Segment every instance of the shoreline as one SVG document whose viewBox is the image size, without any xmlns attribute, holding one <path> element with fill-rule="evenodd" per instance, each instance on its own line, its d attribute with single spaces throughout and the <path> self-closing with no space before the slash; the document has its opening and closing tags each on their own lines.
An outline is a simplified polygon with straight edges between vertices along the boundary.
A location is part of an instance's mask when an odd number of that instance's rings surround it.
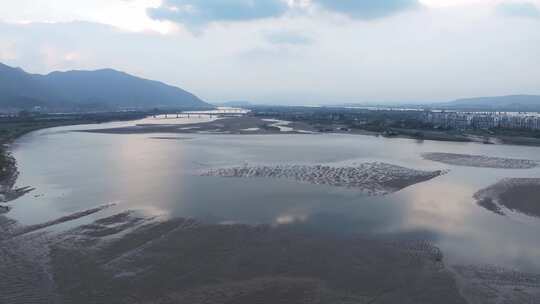
<svg viewBox="0 0 540 304">
<path fill-rule="evenodd" d="M 9 212 L 11 208 L 6 204 L 34 190 L 34 188 L 27 186 L 16 188 L 15 186 L 19 173 L 16 160 L 9 149 L 11 148 L 5 142 L 2 148 L 0 148 L 1 168 L 0 189 L 0 214 L 4 214 Z"/>
<path fill-rule="evenodd" d="M 59 116 L 54 114 L 25 118 L 16 118 L 0 119 L 0 215 L 8 213 L 11 208 L 8 203 L 34 190 L 31 186 L 26 186 L 15 188 L 16 183 L 19 173 L 17 165 L 17 161 L 12 154 L 11 145 L 14 141 L 25 135 L 35 131 L 56 127 L 67 126 L 102 123 L 116 121 L 134 120 L 146 117 L 148 114 L 140 113 L 119 113 L 111 112 L 109 113 L 67 114 Z"/>
<path fill-rule="evenodd" d="M 122 127 L 86 130 L 82 130 L 78 132 L 110 134 L 153 134 L 157 133 L 182 134 L 227 135 L 290 135 L 343 134 L 372 136 L 388 138 L 400 138 L 421 141 L 428 140 L 437 141 L 505 145 L 514 145 L 535 147 L 540 146 L 540 138 L 524 137 L 512 137 L 493 134 L 488 136 L 474 133 L 460 133 L 430 130 L 408 129 L 398 129 L 394 128 L 384 132 L 355 128 L 348 128 L 338 124 L 311 124 L 305 121 L 291 121 L 273 120 L 268 117 L 246 116 L 232 118 L 228 117 L 206 122 L 197 122 L 181 124 L 170 124 L 166 122 L 153 124 L 139 124 Z"/>
</svg>

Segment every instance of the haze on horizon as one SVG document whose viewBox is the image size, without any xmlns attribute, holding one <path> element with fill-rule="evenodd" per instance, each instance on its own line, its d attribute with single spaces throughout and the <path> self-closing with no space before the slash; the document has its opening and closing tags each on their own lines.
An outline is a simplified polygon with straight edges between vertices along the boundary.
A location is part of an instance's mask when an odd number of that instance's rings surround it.
<svg viewBox="0 0 540 304">
<path fill-rule="evenodd" d="M 46 73 L 57 70 L 112 68 L 181 87 L 208 101 L 248 100 L 259 103 L 321 104 L 359 102 L 442 101 L 465 97 L 519 94 L 540 94 L 540 0 L 342 0 L 230 0 L 224 1 L 202 0 L 43 0 L 37 6 L 34 0 L 0 1 L 0 62 L 34 73 Z"/>
</svg>

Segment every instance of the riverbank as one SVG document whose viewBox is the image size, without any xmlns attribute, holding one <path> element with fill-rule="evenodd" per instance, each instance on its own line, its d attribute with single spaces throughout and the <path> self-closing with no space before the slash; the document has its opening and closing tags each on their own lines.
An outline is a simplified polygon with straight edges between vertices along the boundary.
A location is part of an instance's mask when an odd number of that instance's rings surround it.
<svg viewBox="0 0 540 304">
<path fill-rule="evenodd" d="M 540 146 L 540 131 L 523 125 L 522 128 L 512 128 L 494 127 L 486 128 L 477 124 L 471 124 L 463 126 L 456 126 L 434 123 L 426 119 L 426 113 L 422 111 L 406 111 L 390 109 L 379 109 L 375 110 L 362 108 L 346 107 L 301 107 L 273 106 L 254 106 L 250 108 L 252 116 L 263 118 L 269 118 L 306 123 L 323 132 L 332 132 L 367 133 L 391 137 L 410 138 L 420 140 L 454 141 L 461 142 L 479 142 L 489 144 L 502 144 Z"/>
<path fill-rule="evenodd" d="M 317 133 L 315 129 L 305 123 L 274 120 L 270 119 L 264 119 L 256 117 L 244 116 L 245 117 L 222 118 L 201 122 L 189 122 L 189 118 L 181 123 L 174 123 L 174 118 L 168 119 L 170 120 L 158 118 L 152 123 L 137 124 L 132 126 L 113 128 L 86 130 L 82 132 L 116 134 L 135 134 L 158 133 L 202 134 L 242 134 L 246 135 L 265 134 L 294 134 Z"/>
<path fill-rule="evenodd" d="M 283 134 L 352 134 L 357 135 L 380 136 L 388 138 L 401 138 L 412 139 L 421 141 L 426 140 L 454 142 L 474 142 L 486 144 L 500 144 L 534 146 L 540 146 L 540 138 L 514 135 L 484 131 L 470 131 L 413 129 L 403 128 L 375 129 L 359 126 L 352 127 L 346 124 L 342 124 L 338 121 L 330 123 L 324 123 L 299 120 L 282 120 L 269 117 L 249 116 L 238 117 L 220 118 L 214 120 L 202 122 L 194 122 L 172 123 L 173 118 L 169 121 L 165 119 L 156 119 L 154 123 L 148 123 L 122 127 L 87 130 L 82 132 L 117 134 L 142 134 L 161 133 L 194 134 L 225 134 L 248 135 Z"/>
</svg>

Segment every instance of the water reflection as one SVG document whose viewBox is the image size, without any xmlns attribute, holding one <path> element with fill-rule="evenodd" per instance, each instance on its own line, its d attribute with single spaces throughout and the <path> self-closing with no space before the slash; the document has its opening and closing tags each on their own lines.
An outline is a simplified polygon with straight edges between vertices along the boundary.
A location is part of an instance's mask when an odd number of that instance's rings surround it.
<svg viewBox="0 0 540 304">
<path fill-rule="evenodd" d="M 540 160 L 539 148 L 438 142 L 341 135 L 301 135 L 223 136 L 190 134 L 190 140 L 160 140 L 155 138 L 171 134 L 131 135 L 117 135 L 69 132 L 86 127 L 78 126 L 39 131 L 24 137 L 15 144 L 14 151 L 21 173 L 18 186 L 30 185 L 37 188 L 35 192 L 44 196 L 28 195 L 16 201 L 10 216 L 27 225 L 52 219 L 68 213 L 115 201 L 120 203 L 110 213 L 128 209 L 143 210 L 146 214 L 197 218 L 205 222 L 225 224 L 239 223 L 283 225 L 343 236 L 353 233 L 387 235 L 404 238 L 419 238 L 435 240 L 451 263 L 493 263 L 508 267 L 540 271 L 540 239 L 536 236 L 540 228 L 539 220 L 517 215 L 506 217 L 499 216 L 478 206 L 472 197 L 475 192 L 505 177 L 540 177 L 540 169 L 522 170 L 483 169 L 451 166 L 424 160 L 419 156 L 425 152 L 453 152 Z M 340 165 L 374 160 L 424 170 L 451 169 L 449 174 L 407 188 L 397 193 L 382 197 L 366 197 L 352 190 L 278 180 L 201 177 L 193 173 L 201 169 L 218 166 L 236 166 L 246 162 L 260 164 L 310 164 L 331 163 Z"/>
</svg>

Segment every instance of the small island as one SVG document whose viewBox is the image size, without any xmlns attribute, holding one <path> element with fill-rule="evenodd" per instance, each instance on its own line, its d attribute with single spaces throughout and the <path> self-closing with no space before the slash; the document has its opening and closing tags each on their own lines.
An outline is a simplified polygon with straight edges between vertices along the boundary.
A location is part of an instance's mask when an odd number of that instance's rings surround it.
<svg viewBox="0 0 540 304">
<path fill-rule="evenodd" d="M 540 178 L 506 178 L 488 187 L 477 192 L 474 197 L 479 205 L 487 209 L 500 215 L 505 215 L 506 210 L 517 212 L 531 216 L 540 217 L 540 202 L 538 198 L 540 197 Z"/>
<path fill-rule="evenodd" d="M 287 179 L 304 183 L 325 185 L 348 188 L 357 190 L 368 195 L 384 195 L 399 191 L 404 188 L 420 182 L 426 181 L 446 173 L 447 172 L 439 170 L 435 171 L 421 171 L 379 162 L 371 162 L 345 167 L 336 167 L 325 165 L 286 165 L 264 166 L 251 166 L 247 165 L 239 167 L 223 168 L 211 169 L 200 173 L 203 176 L 235 177 L 240 178 L 266 178 Z"/>
</svg>

